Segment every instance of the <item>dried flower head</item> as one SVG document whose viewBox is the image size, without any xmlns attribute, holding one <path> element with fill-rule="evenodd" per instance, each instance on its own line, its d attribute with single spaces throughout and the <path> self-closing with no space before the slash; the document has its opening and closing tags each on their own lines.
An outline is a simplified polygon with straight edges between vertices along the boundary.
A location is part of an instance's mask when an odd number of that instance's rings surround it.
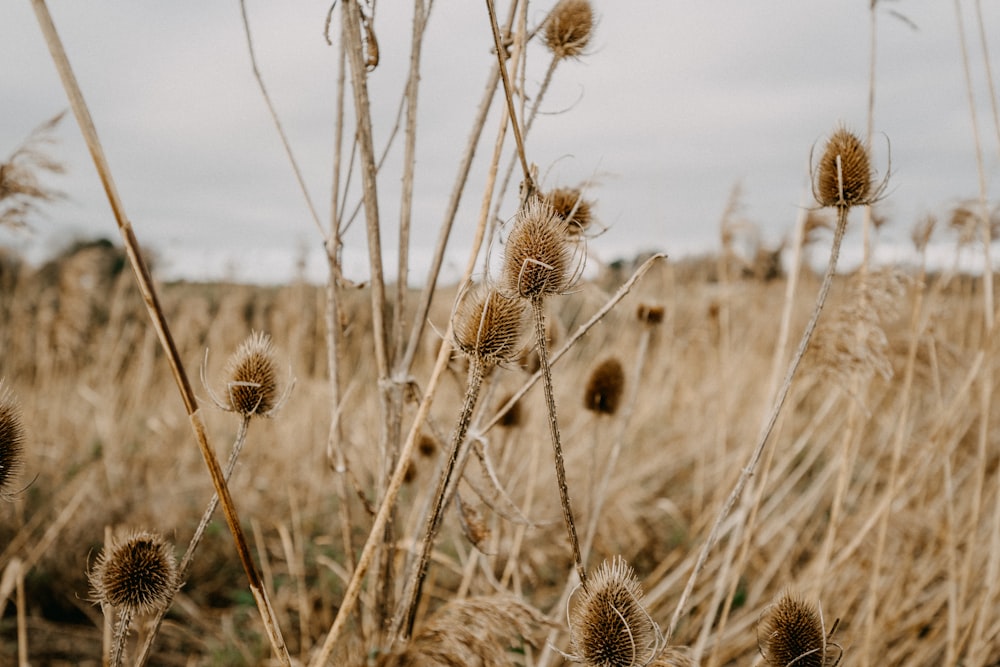
<svg viewBox="0 0 1000 667">
<path fill-rule="evenodd" d="M 814 194 L 819 204 L 823 206 L 847 207 L 870 204 L 877 193 L 873 185 L 871 164 L 867 148 L 862 140 L 841 125 L 828 140 L 816 171 L 816 179 L 814 185 Z"/>
<path fill-rule="evenodd" d="M 593 221 L 592 202 L 583 198 L 581 190 L 577 188 L 555 188 L 544 195 L 543 199 L 565 223 L 569 232 L 573 234 L 581 233 L 587 230 Z"/>
<path fill-rule="evenodd" d="M 589 0 L 562 0 L 554 7 L 545 25 L 545 43 L 554 56 L 561 59 L 581 56 L 589 42 L 594 28 L 594 17 L 592 8 Z"/>
<path fill-rule="evenodd" d="M 570 617 L 571 645 L 575 654 L 569 658 L 593 667 L 636 667 L 648 664 L 662 647 L 662 637 L 658 627 L 640 603 L 644 592 L 633 569 L 619 555 L 610 562 L 606 561 L 590 576 Z"/>
<path fill-rule="evenodd" d="M 615 357 L 608 357 L 595 366 L 590 375 L 584 391 L 584 408 L 597 414 L 614 415 L 617 411 L 624 393 L 625 375 L 621 362 Z"/>
<path fill-rule="evenodd" d="M 785 667 L 792 665 L 799 667 L 831 667 L 839 663 L 842 652 L 839 646 L 830 642 L 818 607 L 803 599 L 786 592 L 778 601 L 764 612 L 764 617 L 758 624 L 758 647 L 766 663 L 773 667 Z M 829 634 L 835 630 L 836 622 Z"/>
<path fill-rule="evenodd" d="M 515 401 L 500 417 L 498 425 L 504 428 L 516 428 L 522 421 L 522 412 L 521 401 Z M 507 394 L 500 402 L 501 406 L 506 405 L 512 396 Z"/>
<path fill-rule="evenodd" d="M 664 306 L 656 304 L 651 304 L 643 302 L 637 307 L 636 314 L 637 319 L 641 322 L 652 325 L 657 325 L 663 322 L 665 314 L 665 310 Z"/>
<path fill-rule="evenodd" d="M 19 406 L 10 391 L 0 382 L 0 498 L 4 497 L 10 492 L 10 488 L 20 469 L 22 464 L 24 433 Z"/>
<path fill-rule="evenodd" d="M 244 416 L 267 416 L 277 404 L 278 396 L 278 388 L 276 364 L 270 336 L 262 332 L 253 332 L 240 346 L 230 358 L 226 367 L 229 405 L 229 409 Z"/>
<path fill-rule="evenodd" d="M 568 231 L 561 217 L 546 203 L 534 197 L 517 214 L 507 241 L 501 275 L 501 284 L 505 292 L 519 297 L 531 299 L 560 294 L 569 288 L 576 280 L 581 268 L 578 258 L 578 244 Z"/>
<path fill-rule="evenodd" d="M 519 341 L 524 325 L 525 312 L 523 303 L 515 299 L 506 298 L 491 288 L 480 285 L 471 289 L 461 296 L 453 319 L 453 334 L 455 347 L 468 357 L 477 359 L 490 366 L 514 360 L 521 351 Z"/>
<path fill-rule="evenodd" d="M 96 601 L 128 613 L 148 613 L 159 609 L 168 603 L 177 584 L 178 573 L 172 548 L 160 535 L 146 531 L 137 531 L 130 534 L 123 540 L 113 542 L 102 551 L 89 574 L 89 580 Z"/>
<path fill-rule="evenodd" d="M 417 449 L 421 457 L 430 458 L 438 451 L 438 445 L 437 441 L 433 436 L 426 433 L 421 433 L 417 443 Z"/>
</svg>

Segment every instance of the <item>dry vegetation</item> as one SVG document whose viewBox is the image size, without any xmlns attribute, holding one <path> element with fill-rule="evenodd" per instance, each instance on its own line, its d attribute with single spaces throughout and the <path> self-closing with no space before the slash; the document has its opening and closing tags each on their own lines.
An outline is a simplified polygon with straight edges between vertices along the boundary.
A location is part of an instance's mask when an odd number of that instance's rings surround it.
<svg viewBox="0 0 1000 667">
<path fill-rule="evenodd" d="M 363 186 L 335 195 L 361 198 L 372 256 L 370 283 L 354 286 L 340 273 L 341 209 L 335 204 L 328 233 L 331 283 L 323 287 L 177 283 L 154 288 L 113 188 L 108 189 L 127 250 L 105 241 L 80 243 L 38 269 L 5 252 L 0 260 L 0 655 L 25 664 L 243 664 L 534 667 L 581 663 L 590 667 L 713 665 L 1000 665 L 1000 474 L 992 409 L 998 372 L 993 275 L 928 274 L 921 268 L 863 266 L 852 275 L 835 274 L 839 247 L 848 224 L 881 225 L 869 209 L 885 191 L 861 137 L 838 127 L 819 155 L 814 194 L 836 221 L 804 212 L 791 239 L 740 264 L 733 249 L 738 192 L 721 220 L 721 255 L 702 261 L 621 262 L 579 281 L 597 204 L 586 187 L 538 188 L 522 142 L 557 63 L 584 57 L 595 20 L 587 0 L 562 0 L 539 31 L 552 55 L 546 79 L 516 140 L 522 180 L 516 215 L 479 218 L 479 242 L 504 218 L 491 279 L 470 282 L 480 249 L 475 247 L 463 282 L 446 286 L 434 271 L 419 291 L 385 283 L 365 75 L 379 60 L 370 5 L 343 0 L 341 34 L 359 122 L 356 137 Z M 33 172 L 59 166 L 34 149 L 3 162 L 10 216 L 20 225 L 30 208 L 56 195 L 38 185 Z M 985 197 L 961 210 L 962 244 L 990 243 L 991 223 Z M 512 72 L 523 55 L 527 4 L 514 2 L 507 19 Z M 822 228 L 834 229 L 825 272 L 815 275 L 801 261 Z M 491 74 L 497 102 L 517 117 L 507 71 Z M 504 192 L 494 193 L 498 148 L 481 210 L 499 209 Z M 99 172 L 112 181 L 94 136 L 81 123 Z M 924 251 L 934 225 L 922 224 L 913 237 Z M 489 1 L 498 55 L 506 45 Z M 70 94 L 77 117 L 88 117 L 81 95 Z M 414 22 L 419 36 L 427 7 L 418 0 Z M 76 84 L 56 55 L 68 91 Z M 405 94 L 416 104 L 415 71 Z"/>
</svg>

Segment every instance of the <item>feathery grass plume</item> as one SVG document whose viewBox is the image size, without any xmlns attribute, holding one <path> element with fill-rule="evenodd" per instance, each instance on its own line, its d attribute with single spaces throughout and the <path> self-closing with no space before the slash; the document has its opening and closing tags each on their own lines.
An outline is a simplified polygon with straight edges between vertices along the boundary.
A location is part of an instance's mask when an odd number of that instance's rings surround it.
<svg viewBox="0 0 1000 667">
<path fill-rule="evenodd" d="M 638 305 L 636 312 L 636 316 L 639 321 L 651 325 L 657 325 L 663 322 L 665 315 L 665 309 L 663 305 L 653 304 L 643 302 Z"/>
<path fill-rule="evenodd" d="M 46 171 L 57 174 L 65 172 L 63 165 L 47 155 L 43 148 L 45 144 L 53 143 L 52 132 L 66 113 L 62 112 L 32 131 L 31 135 L 4 161 L 0 163 L 0 227 L 21 228 L 26 226 L 26 219 L 37 209 L 37 204 L 54 200 L 62 196 L 59 192 L 41 184 L 38 177 L 40 172 Z"/>
<path fill-rule="evenodd" d="M 453 321 L 453 335 L 455 347 L 471 360 L 475 358 L 487 366 L 499 365 L 515 359 L 521 350 L 519 341 L 524 325 L 524 305 L 519 300 L 502 296 L 494 290 L 480 285 L 460 299 Z"/>
<path fill-rule="evenodd" d="M 640 583 L 632 567 L 619 555 L 610 562 L 606 561 L 594 571 L 586 585 L 581 586 L 580 595 L 570 616 L 572 655 L 566 656 L 571 660 L 593 667 L 637 667 L 646 665 L 662 650 L 662 636 L 658 627 L 641 604 L 643 593 Z"/>
<path fill-rule="evenodd" d="M 556 188 L 543 195 L 543 199 L 565 223 L 569 232 L 574 234 L 586 231 L 593 221 L 592 202 L 584 199 L 580 188 Z"/>
<path fill-rule="evenodd" d="M 757 624 L 758 648 L 766 663 L 772 667 L 832 667 L 840 662 L 842 652 L 841 648 L 829 640 L 836 628 L 836 621 L 830 632 L 826 632 L 822 615 L 817 606 L 786 591 L 778 601 L 764 612 L 764 618 Z"/>
<path fill-rule="evenodd" d="M 575 58 L 581 56 L 589 42 L 593 31 L 594 23 L 593 10 L 589 0 L 561 0 L 551 12 L 545 25 L 544 37 L 546 45 L 556 58 Z"/>
<path fill-rule="evenodd" d="M 911 240 L 916 250 L 921 253 L 925 252 L 933 235 L 937 222 L 937 218 L 931 214 L 927 214 L 916 223 L 911 231 Z"/>
<path fill-rule="evenodd" d="M 0 499 L 6 499 L 10 493 L 10 489 L 22 465 L 24 433 L 20 408 L 12 393 L 0 379 Z"/>
<path fill-rule="evenodd" d="M 392 653 L 381 656 L 377 662 L 378 667 L 450 667 L 454 666 L 487 667 L 510 667 L 514 664 L 511 651 L 521 651 L 523 641 L 533 644 L 532 626 L 544 623 L 544 617 L 513 596 L 491 596 L 452 600 L 433 615 L 407 645 Z"/>
<path fill-rule="evenodd" d="M 828 140 L 817 169 L 814 191 L 817 201 L 823 206 L 848 207 L 869 204 L 877 193 L 873 184 L 871 163 L 868 152 L 862 140 L 843 126 L 839 126 Z"/>
<path fill-rule="evenodd" d="M 571 236 L 563 220 L 550 205 L 537 198 L 532 198 L 517 214 L 506 243 L 500 285 L 506 293 L 524 298 L 546 297 L 561 294 L 571 287 L 579 276 L 582 262 L 578 260 L 579 245 Z"/>
<path fill-rule="evenodd" d="M 625 380 L 625 374 L 621 363 L 617 357 L 608 357 L 593 368 L 585 388 L 583 404 L 585 409 L 600 415 L 614 415 L 618 409 L 624 394 Z"/>
<path fill-rule="evenodd" d="M 256 416 L 269 416 L 280 405 L 278 387 L 276 364 L 273 346 L 269 335 L 262 332 L 253 332 L 229 359 L 226 365 L 228 409 L 245 417 Z"/>
<path fill-rule="evenodd" d="M 102 550 L 88 576 L 94 600 L 100 603 L 107 614 L 111 608 L 119 613 L 115 629 L 110 660 L 110 664 L 115 667 L 121 664 L 124 656 L 124 647 L 133 616 L 161 610 L 170 603 L 177 583 L 178 571 L 172 548 L 160 535 L 146 531 L 133 531 L 123 539 L 114 541 Z"/>
</svg>

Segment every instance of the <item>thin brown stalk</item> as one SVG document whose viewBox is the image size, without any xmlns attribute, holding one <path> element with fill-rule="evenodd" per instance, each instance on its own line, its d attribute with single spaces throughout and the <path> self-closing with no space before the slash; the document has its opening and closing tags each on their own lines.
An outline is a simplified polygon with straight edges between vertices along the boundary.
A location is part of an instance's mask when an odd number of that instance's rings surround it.
<svg viewBox="0 0 1000 667">
<path fill-rule="evenodd" d="M 803 333 L 797 350 L 791 361 L 784 380 L 753 451 L 724 505 L 720 509 L 705 541 L 679 600 L 665 634 L 667 641 L 673 636 L 681 617 L 686 611 L 687 603 L 698 577 L 706 564 L 709 552 L 721 536 L 723 525 L 730 512 L 742 495 L 743 491 L 755 470 L 776 423 L 789 391 L 799 365 L 814 332 L 832 283 L 846 226 L 849 206 L 838 206 L 838 220 L 834 235 L 830 257 L 811 317 Z"/>
<path fill-rule="evenodd" d="M 16 568 L 16 617 L 17 631 L 18 663 L 19 667 L 29 667 L 29 661 L 26 600 L 25 589 L 25 577 L 26 571 L 21 560 L 16 558 L 11 561 L 11 567 Z"/>
<path fill-rule="evenodd" d="M 290 658 L 266 592 L 263 587 L 240 524 L 239 518 L 214 451 L 210 444 L 195 396 L 171 334 L 150 274 L 116 188 L 92 119 L 44 0 L 31 0 L 38 21 L 105 190 L 148 313 L 165 352 L 202 454 L 216 490 L 220 498 L 225 516 L 274 653 L 283 665 L 290 665 Z"/>
</svg>

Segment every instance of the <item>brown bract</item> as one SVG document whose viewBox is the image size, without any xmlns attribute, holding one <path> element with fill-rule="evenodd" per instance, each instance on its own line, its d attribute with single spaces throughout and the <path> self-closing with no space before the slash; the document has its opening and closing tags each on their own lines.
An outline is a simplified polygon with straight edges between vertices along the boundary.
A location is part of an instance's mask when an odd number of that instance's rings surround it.
<svg viewBox="0 0 1000 667">
<path fill-rule="evenodd" d="M 817 169 L 816 181 L 814 185 L 817 201 L 823 206 L 838 206 L 849 207 L 871 203 L 873 192 L 871 164 L 867 149 L 862 141 L 855 134 L 840 126 L 828 140 Z"/>
<path fill-rule="evenodd" d="M 501 286 L 506 293 L 525 298 L 545 297 L 562 293 L 570 287 L 576 279 L 576 242 L 571 238 L 561 217 L 547 203 L 533 198 L 518 212 L 507 240 L 501 277 Z"/>
<path fill-rule="evenodd" d="M 579 57 L 584 51 L 590 40 L 594 25 L 594 17 L 592 8 L 589 0 L 561 0 L 552 11 L 545 26 L 545 43 L 556 58 L 566 58 Z"/>
<path fill-rule="evenodd" d="M 136 531 L 120 542 L 114 542 L 102 551 L 88 576 L 96 601 L 128 612 L 148 613 L 166 605 L 169 601 L 178 576 L 174 556 L 170 545 L 159 535 L 145 531 Z"/>
</svg>

